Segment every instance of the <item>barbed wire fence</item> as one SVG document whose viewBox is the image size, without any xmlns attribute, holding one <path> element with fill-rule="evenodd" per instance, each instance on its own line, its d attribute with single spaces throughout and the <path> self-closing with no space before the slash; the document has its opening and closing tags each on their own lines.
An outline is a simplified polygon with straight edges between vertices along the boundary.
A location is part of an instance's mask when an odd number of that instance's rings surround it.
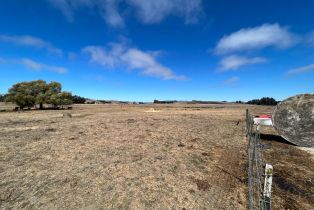
<svg viewBox="0 0 314 210">
<path fill-rule="evenodd" d="M 248 143 L 248 189 L 248 206 L 249 210 L 257 210 L 255 209 L 264 210 L 271 210 L 271 194 L 272 176 L 273 170 L 272 165 L 265 163 L 263 156 L 263 150 L 267 148 L 267 145 L 262 144 L 260 136 L 259 125 L 255 125 L 253 116 L 246 109 L 246 124 Z"/>
</svg>

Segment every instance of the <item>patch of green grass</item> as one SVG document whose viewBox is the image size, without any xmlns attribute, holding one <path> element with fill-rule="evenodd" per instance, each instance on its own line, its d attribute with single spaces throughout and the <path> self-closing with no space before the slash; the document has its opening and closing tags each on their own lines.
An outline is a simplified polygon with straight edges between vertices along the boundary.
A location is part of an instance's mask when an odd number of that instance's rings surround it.
<svg viewBox="0 0 314 210">
<path fill-rule="evenodd" d="M 199 168 L 204 169 L 205 169 L 205 167 L 206 161 L 200 156 L 195 154 L 193 155 L 192 156 L 190 160 L 193 165 Z"/>
</svg>

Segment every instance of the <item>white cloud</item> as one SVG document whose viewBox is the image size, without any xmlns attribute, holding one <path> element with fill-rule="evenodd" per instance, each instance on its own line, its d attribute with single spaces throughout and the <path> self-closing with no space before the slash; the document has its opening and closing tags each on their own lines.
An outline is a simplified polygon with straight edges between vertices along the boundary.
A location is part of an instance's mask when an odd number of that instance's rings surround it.
<svg viewBox="0 0 314 210">
<path fill-rule="evenodd" d="M 4 35 L 0 35 L 0 41 L 14 44 L 23 46 L 32 47 L 40 49 L 44 49 L 51 53 L 61 56 L 62 56 L 63 53 L 62 50 L 55 47 L 52 44 L 41 39 L 36 37 L 26 35 L 22 36 L 14 36 Z"/>
<path fill-rule="evenodd" d="M 122 44 L 111 44 L 110 48 L 108 51 L 106 48 L 98 46 L 88 46 L 83 49 L 83 52 L 88 53 L 90 57 L 90 61 L 106 67 L 112 68 L 118 65 L 121 61 L 121 56 L 125 53 L 126 49 L 126 47 Z"/>
<path fill-rule="evenodd" d="M 133 6 L 136 10 L 138 15 L 143 23 L 159 23 L 168 16 L 172 15 L 182 17 L 185 19 L 185 23 L 189 24 L 197 22 L 200 14 L 202 13 L 202 0 L 156 0 L 152 1 L 142 0 L 128 0 L 129 4 Z"/>
<path fill-rule="evenodd" d="M 314 64 L 311 64 L 309 65 L 297 68 L 292 69 L 287 72 L 287 75 L 291 76 L 292 75 L 298 74 L 305 73 L 309 72 L 314 71 Z"/>
<path fill-rule="evenodd" d="M 239 81 L 241 79 L 239 77 L 235 76 L 230 78 L 229 78 L 224 81 L 223 84 L 226 85 L 231 85 Z"/>
<path fill-rule="evenodd" d="M 147 53 L 135 48 L 130 48 L 132 49 L 128 49 L 126 53 L 122 55 L 122 60 L 127 64 L 128 68 L 133 69 L 141 69 L 141 73 L 144 75 L 152 76 L 166 80 L 172 80 L 170 79 L 179 80 L 183 80 L 186 78 L 183 76 L 176 76 L 172 70 L 167 67 L 164 66 L 157 62 L 152 54 Z"/>
<path fill-rule="evenodd" d="M 68 70 L 67 69 L 63 67 L 53 66 L 37 62 L 33 60 L 28 58 L 18 59 L 12 59 L 0 58 L 0 64 L 4 63 L 13 64 L 21 64 L 30 69 L 34 71 L 42 71 L 44 70 L 53 72 L 61 74 L 64 74 L 68 72 Z"/>
<path fill-rule="evenodd" d="M 124 21 L 118 10 L 119 4 L 118 6 L 119 1 L 111 0 L 107 0 L 107 2 L 103 5 L 100 6 L 103 7 L 102 12 L 102 16 L 105 21 L 110 25 L 115 27 L 119 27 L 124 26 Z"/>
<path fill-rule="evenodd" d="M 117 27 L 123 26 L 124 25 L 124 21 L 120 14 L 118 10 L 118 5 L 120 1 L 121 0 L 105 0 L 107 1 L 99 0 L 48 0 L 49 4 L 50 3 L 62 12 L 65 17 L 66 17 L 68 21 L 73 22 L 75 18 L 75 14 L 76 10 L 88 8 L 92 10 L 96 10 L 102 17 L 105 21 L 107 23 L 112 26 Z"/>
<path fill-rule="evenodd" d="M 107 48 L 102 47 L 98 46 L 89 46 L 84 48 L 83 52 L 87 53 L 90 57 L 90 61 L 97 64 L 101 65 L 107 68 L 113 68 L 119 66 L 121 66 L 131 70 L 139 70 L 141 74 L 158 78 L 165 80 L 182 80 L 187 79 L 183 76 L 177 76 L 170 68 L 166 67 L 159 63 L 156 59 L 156 53 L 145 52 L 139 49 L 132 47 L 130 47 L 125 44 L 113 43 Z"/>
<path fill-rule="evenodd" d="M 30 59 L 22 59 L 21 62 L 24 66 L 25 65 L 27 68 L 38 71 L 42 70 L 44 66 L 43 65 L 43 64 L 38 63 Z"/>
<path fill-rule="evenodd" d="M 222 38 L 218 43 L 214 51 L 218 54 L 232 53 L 233 52 L 250 50 L 259 49 L 272 46 L 278 48 L 282 49 L 290 47 L 294 45 L 297 41 L 297 37 L 293 33 L 289 32 L 287 28 L 282 27 L 278 24 L 264 24 L 257 27 L 249 28 L 245 28 L 231 34 Z"/>
<path fill-rule="evenodd" d="M 57 73 L 62 74 L 64 74 L 68 72 L 68 70 L 66 68 L 62 67 L 53 66 L 41 63 L 39 63 L 33 60 L 26 58 L 22 59 L 20 61 L 21 65 L 22 64 L 28 68 L 35 71 L 39 71 L 46 70 Z"/>
<path fill-rule="evenodd" d="M 48 0 L 49 2 L 50 3 L 60 10 L 67 19 L 68 21 L 72 22 L 74 19 L 74 15 L 71 7 L 68 1 L 66 0 Z"/>
<path fill-rule="evenodd" d="M 241 67 L 254 64 L 263 63 L 267 61 L 265 58 L 261 57 L 252 57 L 252 58 L 241 56 L 232 55 L 230 56 L 224 57 L 220 62 L 219 72 L 220 71 L 226 71 L 233 70 L 237 70 Z"/>
<path fill-rule="evenodd" d="M 314 46 L 314 32 L 312 32 L 308 34 L 306 38 L 306 44 L 309 44 L 310 46 Z"/>
<path fill-rule="evenodd" d="M 202 0 L 152 0 L 154 1 L 146 0 L 76 0 L 46 0 L 53 5 L 62 12 L 65 17 L 70 21 L 74 21 L 75 10 L 88 8 L 94 10 L 101 15 L 106 22 L 110 25 L 116 27 L 120 27 L 124 25 L 124 18 L 122 14 L 126 14 L 129 9 L 134 10 L 138 17 L 141 22 L 147 24 L 158 23 L 165 19 L 166 17 L 171 16 L 176 16 L 184 18 L 186 24 L 195 23 L 197 22 L 199 17 L 202 13 Z M 120 8 L 125 8 L 122 12 Z"/>
</svg>

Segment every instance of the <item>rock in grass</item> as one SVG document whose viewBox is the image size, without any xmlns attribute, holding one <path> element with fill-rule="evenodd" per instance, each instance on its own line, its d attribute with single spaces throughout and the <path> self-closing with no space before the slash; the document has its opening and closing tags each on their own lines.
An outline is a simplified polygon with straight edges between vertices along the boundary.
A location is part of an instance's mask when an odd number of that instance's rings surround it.
<svg viewBox="0 0 314 210">
<path fill-rule="evenodd" d="M 272 120 L 273 118 L 273 126 L 282 137 L 288 141 L 299 146 L 308 147 L 314 147 L 314 94 L 301 94 L 289 98 L 283 101 L 277 105 L 273 113 Z"/>
</svg>

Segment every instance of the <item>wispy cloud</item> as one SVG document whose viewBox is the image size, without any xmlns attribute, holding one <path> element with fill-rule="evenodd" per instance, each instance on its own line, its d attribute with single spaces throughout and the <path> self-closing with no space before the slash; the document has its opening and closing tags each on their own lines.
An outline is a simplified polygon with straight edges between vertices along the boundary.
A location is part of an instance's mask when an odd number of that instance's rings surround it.
<svg viewBox="0 0 314 210">
<path fill-rule="evenodd" d="M 128 0 L 129 4 L 135 8 L 138 15 L 143 23 L 158 23 L 167 17 L 172 15 L 182 17 L 185 19 L 185 23 L 189 24 L 197 22 L 199 17 L 202 12 L 202 0 L 156 0 L 152 1 L 142 0 Z"/>
<path fill-rule="evenodd" d="M 68 71 L 68 69 L 64 67 L 60 67 L 51 65 L 48 65 L 43 63 L 37 62 L 33 60 L 28 58 L 24 58 L 20 59 L 20 58 L 17 59 L 13 58 L 15 59 L 0 58 L 0 64 L 9 64 L 16 65 L 16 64 L 25 66 L 25 67 L 34 71 L 49 71 L 54 72 L 60 74 L 66 74 Z"/>
<path fill-rule="evenodd" d="M 267 61 L 265 58 L 261 57 L 253 57 L 251 58 L 243 56 L 232 55 L 230 56 L 225 57 L 220 61 L 220 65 L 218 71 L 222 72 L 227 71 L 233 70 L 237 70 L 241 67 L 254 64 L 263 63 Z"/>
<path fill-rule="evenodd" d="M 314 71 L 314 64 L 310 64 L 310 65 L 305 66 L 292 69 L 287 72 L 287 75 L 290 76 L 292 75 L 305 73 Z"/>
<path fill-rule="evenodd" d="M 119 12 L 119 0 L 107 0 L 105 4 L 99 6 L 102 7 L 103 7 L 101 14 L 104 20 L 110 25 L 114 27 L 121 27 L 125 25 L 124 20 L 122 16 Z"/>
<path fill-rule="evenodd" d="M 120 27 L 124 25 L 124 21 L 118 10 L 119 3 L 122 1 L 118 0 L 104 0 L 106 1 L 98 0 L 47 0 L 48 2 L 61 11 L 64 16 L 66 17 L 69 22 L 73 22 L 75 18 L 75 14 L 76 10 L 82 9 L 86 9 L 87 8 L 91 10 L 95 10 L 104 20 L 107 23 L 112 26 L 116 27 Z"/>
<path fill-rule="evenodd" d="M 230 85 L 234 84 L 240 80 L 240 78 L 236 76 L 232 77 L 231 77 L 227 79 L 222 83 L 225 85 Z"/>
<path fill-rule="evenodd" d="M 107 68 L 114 68 L 120 66 L 124 67 L 130 70 L 139 70 L 142 75 L 150 76 L 158 78 L 165 80 L 182 80 L 187 79 L 183 76 L 179 76 L 174 73 L 171 69 L 163 65 L 156 60 L 156 53 L 146 52 L 141 50 L 134 47 L 129 46 L 124 43 L 113 43 L 108 46 L 109 47 L 93 46 L 84 47 L 83 52 L 89 55 L 91 62 L 98 64 Z"/>
<path fill-rule="evenodd" d="M 20 61 L 21 65 L 22 64 L 28 68 L 35 71 L 40 71 L 45 70 L 61 74 L 64 74 L 68 72 L 68 70 L 66 68 L 62 67 L 53 66 L 37 62 L 33 60 L 26 58 L 22 59 Z"/>
<path fill-rule="evenodd" d="M 118 4 L 122 2 L 122 0 L 45 0 L 48 2 L 56 8 L 59 9 L 69 22 L 73 22 L 75 19 L 75 13 L 77 10 L 84 9 L 88 9 L 97 11 L 104 19 L 104 20 L 110 24 L 111 23 L 114 25 L 120 25 L 123 21 L 118 12 Z M 121 20 L 118 21 L 120 23 L 116 23 L 118 19 L 121 19 Z"/>
<path fill-rule="evenodd" d="M 72 8 L 71 4 L 70 6 L 70 1 L 64 0 L 47 0 L 47 1 L 61 11 L 65 17 L 66 17 L 68 21 L 72 22 L 74 19 L 74 14 Z"/>
<path fill-rule="evenodd" d="M 90 57 L 90 61 L 98 64 L 105 67 L 112 68 L 119 65 L 121 62 L 121 56 L 125 53 L 127 49 L 125 44 L 111 43 L 107 48 L 99 46 L 88 46 L 84 48 L 83 47 L 83 52 L 88 54 Z"/>
<path fill-rule="evenodd" d="M 59 56 L 62 56 L 63 52 L 62 50 L 55 47 L 50 43 L 39 38 L 27 35 L 21 36 L 20 36 L 1 35 L 0 36 L 0 41 L 3 42 L 12 43 L 18 45 L 24 46 L 37 48 L 40 49 L 44 49 L 51 53 L 55 54 Z"/>
<path fill-rule="evenodd" d="M 240 30 L 233 33 L 227 36 L 224 36 L 218 43 L 214 51 L 218 54 L 223 54 L 251 50 L 259 49 L 272 46 L 278 48 L 282 49 L 290 47 L 294 45 L 298 40 L 297 36 L 290 32 L 287 28 L 283 27 L 278 24 L 264 24 L 257 27 L 240 29 Z"/>
<path fill-rule="evenodd" d="M 187 79 L 183 76 L 178 76 L 169 68 L 164 66 L 156 61 L 155 57 L 151 54 L 145 52 L 135 48 L 130 48 L 132 49 L 128 49 L 126 53 L 122 55 L 122 60 L 127 64 L 128 68 L 133 69 L 141 69 L 141 74 L 149 76 L 151 76 L 159 78 L 166 80 L 182 80 Z"/>
<path fill-rule="evenodd" d="M 312 32 L 311 32 L 307 35 L 305 40 L 306 44 L 311 45 L 309 46 L 314 46 L 314 31 Z"/>
<path fill-rule="evenodd" d="M 121 11 L 123 7 L 126 10 L 134 10 L 134 13 L 136 13 L 140 21 L 145 24 L 150 24 L 159 23 L 169 16 L 176 16 L 184 18 L 186 24 L 196 23 L 202 13 L 202 0 L 156 0 L 152 1 L 144 0 L 108 0 L 104 1 L 98 0 L 46 0 L 49 2 L 61 11 L 66 18 L 70 21 L 74 20 L 76 10 L 88 8 L 94 10 L 103 17 L 104 20 L 110 25 L 116 27 L 120 27 L 125 24 L 124 18 L 125 10 Z"/>
</svg>

